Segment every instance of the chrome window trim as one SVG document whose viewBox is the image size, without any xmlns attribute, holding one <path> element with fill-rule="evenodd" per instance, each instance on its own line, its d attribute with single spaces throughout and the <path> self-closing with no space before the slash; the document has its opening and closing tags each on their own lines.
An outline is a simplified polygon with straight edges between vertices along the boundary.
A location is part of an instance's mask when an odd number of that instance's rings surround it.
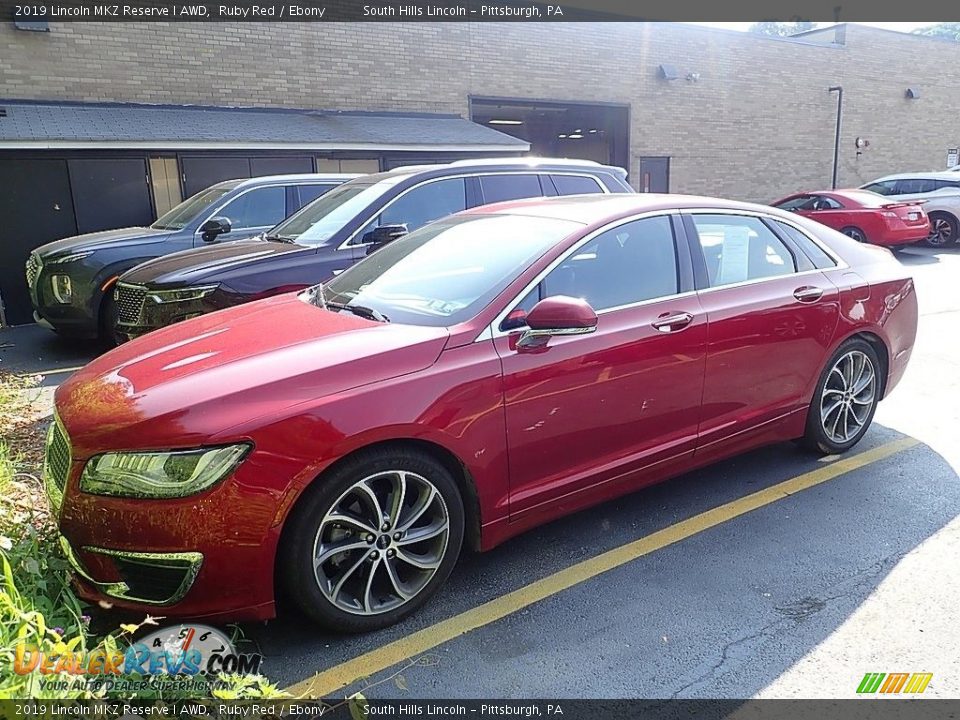
<svg viewBox="0 0 960 720">
<path fill-rule="evenodd" d="M 507 336 L 521 329 L 501 330 L 500 326 L 503 321 L 523 299 L 557 267 L 582 247 L 600 235 L 623 225 L 639 220 L 656 217 L 667 217 L 679 215 L 681 211 L 676 209 L 649 211 L 613 221 L 590 233 L 553 261 L 532 280 L 494 319 L 481 333 L 474 342 Z M 608 313 L 659 302 L 669 299 L 691 296 L 696 294 L 695 290 L 658 297 L 596 311 L 598 317 Z M 683 241 L 681 237 L 679 240 L 674 232 L 675 241 Z"/>
<path fill-rule="evenodd" d="M 648 211 L 625 219 L 620 219 L 602 227 L 584 238 L 548 266 L 512 300 L 478 336 L 473 342 L 485 341 L 507 336 L 521 329 L 517 328 L 509 330 L 500 330 L 499 326 L 510 312 L 554 269 L 578 249 L 602 233 L 633 221 L 658 216 L 680 216 L 685 214 L 734 215 L 769 219 L 782 222 L 801 232 L 825 252 L 835 262 L 838 269 L 846 269 L 850 266 L 834 252 L 793 221 L 773 214 L 760 211 L 723 208 L 674 208 L 667 210 Z M 597 312 L 598 317 L 608 313 L 669 300 L 772 281 L 787 277 L 801 277 L 825 272 L 830 269 L 815 269 L 771 277 L 751 279 L 745 281 L 669 295 L 605 309 Z M 677 238 L 678 242 L 684 242 L 683 238 Z"/>
<path fill-rule="evenodd" d="M 335 249 L 339 251 L 359 247 L 364 247 L 371 243 L 359 243 L 355 245 L 349 245 L 363 228 L 373 219 L 385 212 L 390 206 L 410 192 L 432 183 L 444 180 L 455 179 L 478 178 L 486 176 L 510 174 L 515 175 L 527 175 L 546 176 L 557 174 L 593 179 L 601 189 L 601 193 L 589 193 L 593 194 L 614 194 L 592 174 L 572 170 L 556 171 L 526 168 L 518 168 L 498 171 L 489 170 L 443 176 L 425 180 L 404 190 L 390 200 L 373 215 L 368 218 L 344 241 Z M 550 197 L 570 197 L 561 195 L 553 196 L 540 195 L 539 198 Z M 464 189 L 466 202 L 466 185 Z"/>
</svg>

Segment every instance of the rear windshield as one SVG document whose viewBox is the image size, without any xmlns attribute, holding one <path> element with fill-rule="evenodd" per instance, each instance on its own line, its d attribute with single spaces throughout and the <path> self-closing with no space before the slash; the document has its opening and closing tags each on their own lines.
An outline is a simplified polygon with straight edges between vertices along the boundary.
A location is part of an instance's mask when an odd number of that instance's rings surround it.
<svg viewBox="0 0 960 720">
<path fill-rule="evenodd" d="M 150 227 L 154 229 L 167 230 L 181 230 L 189 224 L 203 212 L 236 187 L 238 183 L 222 183 L 199 192 L 173 208 L 156 220 Z"/>
</svg>

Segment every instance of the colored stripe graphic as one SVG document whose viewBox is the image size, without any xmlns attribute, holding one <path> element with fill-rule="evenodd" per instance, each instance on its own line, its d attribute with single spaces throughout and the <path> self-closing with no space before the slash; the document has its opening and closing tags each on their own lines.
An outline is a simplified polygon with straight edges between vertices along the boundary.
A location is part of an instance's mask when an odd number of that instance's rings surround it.
<svg viewBox="0 0 960 720">
<path fill-rule="evenodd" d="M 905 693 L 918 694 L 923 693 L 933 677 L 932 673 L 866 673 L 856 691 L 859 694 L 870 694 L 878 692 L 885 694 L 892 694 Z"/>
</svg>

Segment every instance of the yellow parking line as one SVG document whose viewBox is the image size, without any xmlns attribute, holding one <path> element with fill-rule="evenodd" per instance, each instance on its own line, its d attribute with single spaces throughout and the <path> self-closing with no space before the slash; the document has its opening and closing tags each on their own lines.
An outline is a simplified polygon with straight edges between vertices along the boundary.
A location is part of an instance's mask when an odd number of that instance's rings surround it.
<svg viewBox="0 0 960 720">
<path fill-rule="evenodd" d="M 58 368 L 43 370 L 31 371 L 24 374 L 30 375 L 51 375 L 76 372 L 80 370 L 85 366 L 74 366 L 76 367 Z"/>
<path fill-rule="evenodd" d="M 362 678 L 373 675 L 469 632 L 494 622 L 544 599 L 653 552 L 691 537 L 740 516 L 915 446 L 919 442 L 912 438 L 901 438 L 856 455 L 839 459 L 827 465 L 717 507 L 571 566 L 469 610 L 323 671 L 286 689 L 291 694 L 297 697 L 325 698 Z"/>
</svg>

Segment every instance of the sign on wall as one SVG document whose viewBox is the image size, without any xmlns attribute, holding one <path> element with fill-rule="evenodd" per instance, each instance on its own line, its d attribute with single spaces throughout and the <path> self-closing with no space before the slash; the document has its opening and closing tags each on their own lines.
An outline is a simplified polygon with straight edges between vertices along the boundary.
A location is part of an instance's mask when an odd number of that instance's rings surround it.
<svg viewBox="0 0 960 720">
<path fill-rule="evenodd" d="M 947 150 L 947 154 L 946 167 L 949 169 L 954 167 L 960 163 L 960 149 L 956 148 L 952 148 Z"/>
</svg>

